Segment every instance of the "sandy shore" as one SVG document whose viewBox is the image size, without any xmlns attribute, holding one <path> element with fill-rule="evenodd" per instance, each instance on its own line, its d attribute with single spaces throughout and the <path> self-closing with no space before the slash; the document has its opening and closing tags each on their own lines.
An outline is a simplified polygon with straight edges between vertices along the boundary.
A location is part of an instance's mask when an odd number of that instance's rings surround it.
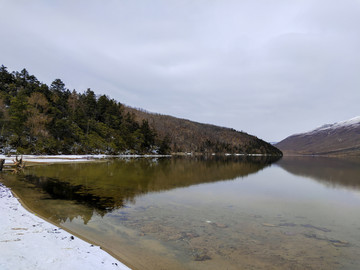
<svg viewBox="0 0 360 270">
<path fill-rule="evenodd" d="M 47 222 L 26 210 L 12 194 L 8 188 L 1 184 L 0 186 L 0 270 L 23 270 L 27 269 L 42 270 L 61 270 L 65 269 L 70 270 L 85 269 L 89 270 L 126 269 L 130 269 L 97 246 L 94 246 Z"/>
</svg>

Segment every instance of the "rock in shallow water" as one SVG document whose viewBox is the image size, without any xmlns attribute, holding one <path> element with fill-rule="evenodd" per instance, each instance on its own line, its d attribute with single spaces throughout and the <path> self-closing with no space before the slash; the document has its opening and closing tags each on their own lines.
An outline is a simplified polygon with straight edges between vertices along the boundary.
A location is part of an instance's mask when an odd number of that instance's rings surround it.
<svg viewBox="0 0 360 270">
<path fill-rule="evenodd" d="M 194 260 L 197 261 L 202 261 L 211 260 L 211 257 L 206 254 L 196 254 Z"/>
</svg>

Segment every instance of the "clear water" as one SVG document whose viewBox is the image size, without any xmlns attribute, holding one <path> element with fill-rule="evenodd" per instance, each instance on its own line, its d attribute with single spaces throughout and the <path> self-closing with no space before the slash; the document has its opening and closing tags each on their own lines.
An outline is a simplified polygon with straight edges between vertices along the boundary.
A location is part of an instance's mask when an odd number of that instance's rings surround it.
<svg viewBox="0 0 360 270">
<path fill-rule="evenodd" d="M 3 180 L 24 202 L 27 206 L 40 215 L 65 228 L 104 247 L 134 269 L 360 269 L 360 160 L 350 160 L 326 158 L 285 158 L 274 163 L 266 158 L 230 158 L 181 158 L 110 160 L 94 163 L 44 165 L 28 167 L 22 175 L 2 175 Z"/>
</svg>

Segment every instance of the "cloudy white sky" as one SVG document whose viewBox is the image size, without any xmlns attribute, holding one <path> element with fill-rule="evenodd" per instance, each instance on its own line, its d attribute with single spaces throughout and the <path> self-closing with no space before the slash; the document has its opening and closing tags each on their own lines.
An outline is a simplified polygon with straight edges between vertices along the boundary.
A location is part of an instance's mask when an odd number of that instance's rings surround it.
<svg viewBox="0 0 360 270">
<path fill-rule="evenodd" d="M 268 141 L 279 141 L 292 134 L 310 130 L 320 125 L 348 119 L 360 115 L 360 0 L 274 0 L 85 0 L 32 0 L 0 0 L 0 63 L 8 67 L 9 71 L 26 69 L 44 83 L 50 83 L 56 78 L 61 78 L 70 90 L 75 89 L 81 93 L 89 87 L 98 94 L 105 94 L 125 104 L 151 111 L 242 130 Z"/>
</svg>

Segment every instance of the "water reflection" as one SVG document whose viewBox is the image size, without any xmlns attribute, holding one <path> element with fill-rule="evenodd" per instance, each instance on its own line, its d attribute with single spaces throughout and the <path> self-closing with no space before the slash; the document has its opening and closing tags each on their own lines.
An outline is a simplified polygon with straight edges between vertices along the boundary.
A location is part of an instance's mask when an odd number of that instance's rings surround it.
<svg viewBox="0 0 360 270">
<path fill-rule="evenodd" d="M 24 187 L 24 183 L 16 184 L 19 180 L 28 184 L 31 188 L 41 192 L 41 200 L 49 200 L 48 207 L 42 207 L 42 215 L 56 222 L 62 222 L 79 216 L 79 212 L 85 224 L 89 221 L 95 212 L 101 216 L 118 208 L 125 207 L 129 203 L 135 203 L 136 197 L 151 192 L 157 192 L 204 183 L 208 183 L 223 180 L 230 180 L 240 177 L 244 177 L 257 172 L 268 166 L 279 158 L 265 157 L 244 157 L 207 157 L 187 158 L 131 159 L 109 160 L 104 162 L 94 163 L 57 164 L 45 166 L 38 166 L 28 167 L 24 175 L 17 177 L 6 183 L 16 192 Z M 76 213 L 62 210 L 56 213 L 52 200 L 61 200 L 78 206 L 82 211 L 77 210 Z M 30 193 L 18 192 L 24 196 L 30 196 Z"/>
<path fill-rule="evenodd" d="M 360 189 L 360 159 L 352 158 L 353 159 L 318 157 L 302 157 L 299 156 L 295 157 L 285 157 L 276 164 L 288 172 L 295 175 L 307 177 L 317 181 L 327 186 L 334 187 L 343 187 L 351 189 Z"/>
<path fill-rule="evenodd" d="M 6 175 L 6 182 L 36 213 L 57 223 L 64 228 L 93 241 L 110 251 L 134 269 L 297 269 L 358 269 L 359 263 L 360 198 L 358 190 L 352 191 L 350 187 L 359 188 L 355 181 L 346 182 L 348 178 L 358 179 L 358 167 L 356 161 L 348 162 L 307 158 L 285 159 L 279 162 L 280 166 L 269 166 L 273 160 L 263 157 L 254 158 L 239 157 L 206 159 L 202 158 L 115 160 L 87 164 L 38 166 L 30 168 L 22 176 Z M 328 186 L 343 185 L 350 189 L 335 189 Z M 310 177 L 321 180 L 311 182 Z"/>
</svg>

